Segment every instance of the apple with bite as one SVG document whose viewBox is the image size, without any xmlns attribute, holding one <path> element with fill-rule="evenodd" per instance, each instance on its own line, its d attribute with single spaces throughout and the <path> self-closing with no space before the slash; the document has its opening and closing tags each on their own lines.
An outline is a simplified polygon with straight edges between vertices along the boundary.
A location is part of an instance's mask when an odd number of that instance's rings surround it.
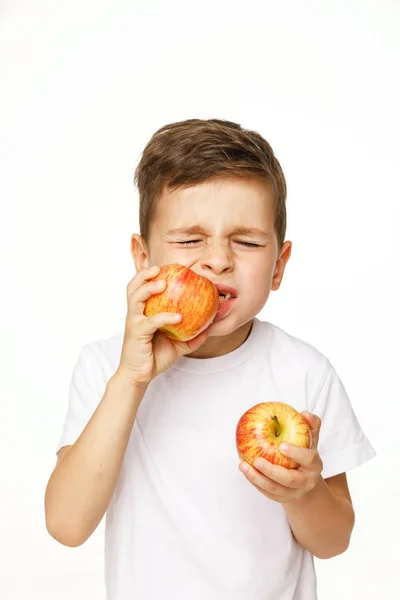
<svg viewBox="0 0 400 600">
<path fill-rule="evenodd" d="M 159 329 L 167 336 L 178 341 L 188 341 L 197 336 L 211 324 L 219 308 L 219 293 L 217 288 L 211 280 L 194 272 L 189 268 L 179 264 L 169 264 L 161 267 L 160 273 L 151 280 L 166 280 L 166 288 L 160 293 L 154 294 L 145 302 L 144 315 L 149 316 L 163 312 L 179 313 L 183 316 L 179 323 L 167 325 Z"/>
<path fill-rule="evenodd" d="M 311 431 L 305 417 L 289 405 L 281 402 L 263 402 L 252 407 L 243 414 L 237 423 L 236 434 L 236 445 L 240 458 L 252 465 L 257 456 L 264 458 L 273 464 L 279 465 L 288 469 L 297 469 L 299 464 L 279 451 L 279 445 L 285 441 L 299 447 L 311 448 Z"/>
</svg>

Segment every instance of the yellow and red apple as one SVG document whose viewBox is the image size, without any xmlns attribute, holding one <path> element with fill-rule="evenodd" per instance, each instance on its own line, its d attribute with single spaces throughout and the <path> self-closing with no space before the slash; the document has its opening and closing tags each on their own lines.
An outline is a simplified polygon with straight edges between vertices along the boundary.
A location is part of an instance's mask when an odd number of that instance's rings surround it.
<svg viewBox="0 0 400 600">
<path fill-rule="evenodd" d="M 153 295 L 146 301 L 144 311 L 145 316 L 150 316 L 157 313 L 166 312 L 178 313 L 182 315 L 181 321 L 176 324 L 170 324 L 159 329 L 170 338 L 181 341 L 189 341 L 198 335 L 211 324 L 219 308 L 219 293 L 217 288 L 211 280 L 194 272 L 190 268 L 177 264 L 169 264 L 161 267 L 159 274 L 151 280 L 166 280 L 166 287 L 162 292 Z"/>
<path fill-rule="evenodd" d="M 277 402 L 262 402 L 252 407 L 243 414 L 237 423 L 236 434 L 236 444 L 239 457 L 252 465 L 256 457 L 262 457 L 274 464 L 290 469 L 297 469 L 300 465 L 292 459 L 282 454 L 279 449 L 279 445 L 284 442 L 305 448 L 311 448 L 311 432 L 307 421 L 304 416 L 288 404 Z"/>
</svg>

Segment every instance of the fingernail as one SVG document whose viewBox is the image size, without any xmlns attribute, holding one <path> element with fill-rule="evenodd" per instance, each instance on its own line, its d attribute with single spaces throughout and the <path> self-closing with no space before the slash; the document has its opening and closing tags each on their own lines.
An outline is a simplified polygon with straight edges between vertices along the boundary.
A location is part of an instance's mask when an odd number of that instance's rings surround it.
<svg viewBox="0 0 400 600">
<path fill-rule="evenodd" d="M 279 450 L 284 453 L 285 452 L 288 450 L 288 445 L 284 443 L 282 443 L 281 445 L 280 443 Z"/>
<path fill-rule="evenodd" d="M 243 461 L 240 465 L 240 470 L 243 472 L 247 472 L 248 470 L 248 465 L 244 462 Z"/>
</svg>

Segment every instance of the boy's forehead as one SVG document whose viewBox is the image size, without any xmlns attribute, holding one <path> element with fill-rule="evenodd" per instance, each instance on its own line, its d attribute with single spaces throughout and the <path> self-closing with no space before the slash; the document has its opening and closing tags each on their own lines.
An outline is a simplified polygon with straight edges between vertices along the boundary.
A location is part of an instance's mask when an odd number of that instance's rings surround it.
<svg viewBox="0 0 400 600">
<path fill-rule="evenodd" d="M 200 230 L 219 224 L 236 230 L 240 233 L 266 233 L 266 227 L 273 218 L 273 194 L 267 183 L 254 180 L 242 180 L 227 178 L 222 180 L 208 181 L 201 184 L 170 190 L 164 189 L 158 201 L 154 219 L 170 233 L 200 233 Z"/>
<path fill-rule="evenodd" d="M 194 198 L 221 197 L 228 195 L 232 197 L 239 198 L 244 195 L 249 195 L 261 197 L 265 199 L 271 195 L 272 189 L 271 182 L 263 181 L 260 178 L 252 177 L 218 176 L 196 184 L 184 185 L 174 188 L 164 187 L 160 198 L 175 200 Z"/>
</svg>

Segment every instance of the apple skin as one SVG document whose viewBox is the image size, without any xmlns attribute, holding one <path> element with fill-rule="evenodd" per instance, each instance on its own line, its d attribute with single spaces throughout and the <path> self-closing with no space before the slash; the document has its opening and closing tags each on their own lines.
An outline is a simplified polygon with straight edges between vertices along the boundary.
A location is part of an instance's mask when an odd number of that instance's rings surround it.
<svg viewBox="0 0 400 600">
<path fill-rule="evenodd" d="M 311 448 L 311 433 L 309 425 L 304 417 L 288 404 L 277 402 L 263 402 L 252 407 L 243 414 L 237 423 L 236 432 L 236 444 L 239 457 L 252 465 L 256 457 L 262 457 L 274 464 L 290 469 L 297 469 L 300 465 L 292 459 L 282 454 L 279 450 L 279 445 L 284 441 L 300 447 Z"/>
<path fill-rule="evenodd" d="M 151 280 L 166 279 L 166 288 L 160 293 L 152 295 L 145 303 L 144 313 L 147 317 L 162 312 L 180 313 L 183 317 L 179 323 L 165 326 L 159 329 L 167 336 L 178 341 L 189 341 L 198 335 L 211 324 L 219 308 L 219 294 L 215 285 L 207 278 L 196 273 L 189 268 L 179 264 L 169 264 L 161 267 L 160 273 Z"/>
</svg>

